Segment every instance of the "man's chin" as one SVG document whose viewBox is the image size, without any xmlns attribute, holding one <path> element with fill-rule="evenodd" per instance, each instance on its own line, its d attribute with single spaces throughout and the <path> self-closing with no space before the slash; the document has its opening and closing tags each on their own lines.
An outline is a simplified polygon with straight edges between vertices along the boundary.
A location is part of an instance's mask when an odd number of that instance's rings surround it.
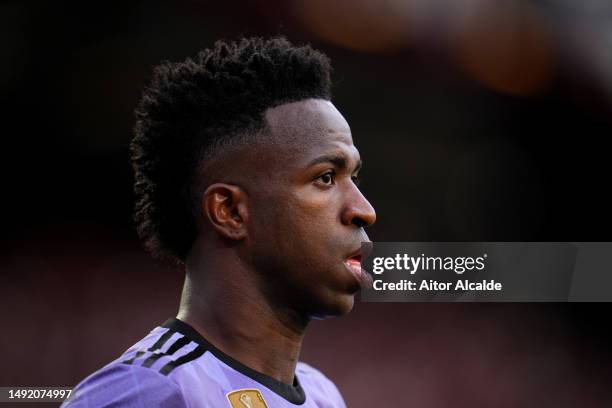
<svg viewBox="0 0 612 408">
<path fill-rule="evenodd" d="M 351 312 L 354 306 L 355 298 L 355 294 L 341 294 L 336 297 L 332 302 L 326 302 L 325 306 L 315 313 L 311 315 L 313 319 L 325 319 L 333 317 L 338 317 L 343 316 Z"/>
</svg>

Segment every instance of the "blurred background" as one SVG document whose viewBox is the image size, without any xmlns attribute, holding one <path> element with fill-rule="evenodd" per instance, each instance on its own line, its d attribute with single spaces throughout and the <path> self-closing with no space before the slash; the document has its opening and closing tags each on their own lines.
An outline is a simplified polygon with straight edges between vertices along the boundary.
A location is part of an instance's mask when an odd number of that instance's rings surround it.
<svg viewBox="0 0 612 408">
<path fill-rule="evenodd" d="M 154 65 L 163 60 L 181 60 L 221 39 L 252 35 L 284 35 L 296 43 L 309 43 L 330 55 L 334 68 L 334 102 L 346 117 L 365 163 L 362 188 L 378 212 L 378 222 L 369 232 L 374 241 L 611 241 L 610 155 L 612 123 L 612 4 L 607 0 L 330 0 L 172 1 L 38 2 L 0 2 L 0 55 L 2 204 L 0 238 L 1 386 L 70 386 L 117 356 L 177 310 L 183 274 L 176 267 L 154 261 L 141 248 L 132 225 L 132 177 L 128 156 L 134 107 Z M 358 304 L 349 316 L 313 324 L 305 340 L 302 359 L 324 371 L 339 387 L 350 407 L 398 406 L 445 407 L 612 407 L 612 363 L 609 304 Z"/>
</svg>

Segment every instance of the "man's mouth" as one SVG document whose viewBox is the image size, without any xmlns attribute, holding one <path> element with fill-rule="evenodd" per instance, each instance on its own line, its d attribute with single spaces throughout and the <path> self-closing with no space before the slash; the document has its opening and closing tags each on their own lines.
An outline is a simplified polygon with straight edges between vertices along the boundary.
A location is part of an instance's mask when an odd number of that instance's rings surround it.
<svg viewBox="0 0 612 408">
<path fill-rule="evenodd" d="M 349 271 L 353 274 L 360 284 L 361 288 L 368 287 L 371 283 L 371 277 L 363 270 L 361 266 L 362 260 L 362 255 L 360 252 L 355 254 L 348 257 L 344 262 L 345 265 Z"/>
<path fill-rule="evenodd" d="M 350 257 L 344 262 L 351 268 L 353 268 L 361 270 L 361 259 L 362 259 L 361 255 L 355 255 Z"/>
</svg>

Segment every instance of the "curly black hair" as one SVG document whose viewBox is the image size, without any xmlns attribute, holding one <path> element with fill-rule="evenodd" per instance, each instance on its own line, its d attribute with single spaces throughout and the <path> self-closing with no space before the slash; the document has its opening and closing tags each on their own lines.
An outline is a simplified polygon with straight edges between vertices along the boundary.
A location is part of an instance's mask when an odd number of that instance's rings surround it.
<svg viewBox="0 0 612 408">
<path fill-rule="evenodd" d="M 164 62 L 155 68 L 151 83 L 145 90 L 136 111 L 135 135 L 131 144 L 131 160 L 135 175 L 135 208 L 134 217 L 139 235 L 146 247 L 154 256 L 184 262 L 187 255 L 198 233 L 194 211 L 195 201 L 192 193 L 198 168 L 227 143 L 249 141 L 244 136 L 265 130 L 264 113 L 268 108 L 309 98 L 330 99 L 330 63 L 326 56 L 308 46 L 295 46 L 283 38 L 244 38 L 237 42 L 217 41 L 213 48 L 201 51 L 194 60 L 189 58 L 180 63 Z"/>
</svg>

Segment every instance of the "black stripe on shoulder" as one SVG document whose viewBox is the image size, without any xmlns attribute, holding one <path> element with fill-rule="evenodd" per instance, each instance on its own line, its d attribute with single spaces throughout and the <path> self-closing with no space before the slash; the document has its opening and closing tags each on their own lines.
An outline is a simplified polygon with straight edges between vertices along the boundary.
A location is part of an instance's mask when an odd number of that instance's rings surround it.
<svg viewBox="0 0 612 408">
<path fill-rule="evenodd" d="M 122 361 L 122 363 L 127 364 L 132 364 L 135 360 L 143 355 L 146 351 L 140 350 L 142 351 L 138 351 L 132 358 Z"/>
<path fill-rule="evenodd" d="M 189 343 L 190 343 L 190 338 L 189 340 L 185 335 L 174 342 L 165 353 L 160 352 L 154 354 L 150 356 L 143 362 L 142 367 L 150 367 L 158 360 L 162 357 L 171 355 Z"/>
<path fill-rule="evenodd" d="M 159 338 L 147 351 L 155 351 L 163 346 L 170 338 L 175 332 L 173 330 L 169 329 L 161 336 Z M 135 356 L 130 359 L 125 360 L 121 363 L 127 364 L 131 364 L 137 359 L 143 355 L 146 351 L 142 350 L 136 353 Z"/>
<path fill-rule="evenodd" d="M 175 332 L 174 331 L 169 329 L 169 330 L 164 333 L 149 349 L 148 351 L 154 351 L 162 347 L 170 338 Z"/>
<path fill-rule="evenodd" d="M 202 345 L 198 345 L 195 349 L 181 357 L 168 363 L 161 368 L 160 371 L 161 374 L 167 375 L 173 370 L 177 367 L 183 364 L 187 363 L 196 359 L 203 355 L 207 351 Z"/>
</svg>

